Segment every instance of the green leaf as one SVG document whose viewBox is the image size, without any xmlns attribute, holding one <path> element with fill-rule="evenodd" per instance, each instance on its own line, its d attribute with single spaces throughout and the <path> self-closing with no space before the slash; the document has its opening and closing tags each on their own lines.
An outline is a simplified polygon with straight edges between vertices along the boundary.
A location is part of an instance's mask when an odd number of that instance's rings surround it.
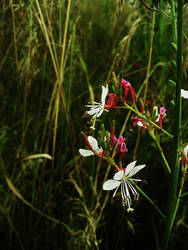
<svg viewBox="0 0 188 250">
<path fill-rule="evenodd" d="M 172 80 L 168 80 L 168 85 L 173 88 L 176 88 L 176 82 L 175 82 Z"/>
<path fill-rule="evenodd" d="M 173 60 L 171 60 L 170 63 L 172 70 L 176 71 L 177 67 L 177 65 L 175 61 Z"/>
<path fill-rule="evenodd" d="M 177 52 L 177 44 L 173 43 L 171 43 L 171 45 L 174 51 Z"/>
</svg>

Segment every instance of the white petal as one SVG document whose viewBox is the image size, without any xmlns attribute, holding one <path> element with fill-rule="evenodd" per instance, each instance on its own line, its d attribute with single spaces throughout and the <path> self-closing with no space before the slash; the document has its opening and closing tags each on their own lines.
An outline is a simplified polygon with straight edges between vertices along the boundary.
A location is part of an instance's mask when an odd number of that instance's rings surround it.
<svg viewBox="0 0 188 250">
<path fill-rule="evenodd" d="M 181 96 L 184 98 L 188 99 L 188 91 L 187 91 L 183 89 L 181 89 Z"/>
<path fill-rule="evenodd" d="M 185 152 L 186 157 L 188 157 L 188 144 L 184 149 L 184 154 Z"/>
<path fill-rule="evenodd" d="M 98 151 L 99 149 L 97 140 L 93 137 L 92 136 L 88 136 L 87 138 L 89 142 L 89 143 L 94 151 Z"/>
<path fill-rule="evenodd" d="M 114 198 L 118 190 L 120 185 L 119 185 L 115 190 L 112 197 Z"/>
<path fill-rule="evenodd" d="M 100 111 L 97 113 L 96 117 L 100 117 L 102 114 L 104 110 L 104 108 L 102 107 L 100 107 Z"/>
<path fill-rule="evenodd" d="M 144 165 L 140 165 L 136 167 L 131 171 L 130 172 L 127 177 L 130 177 L 134 175 L 139 171 L 146 166 L 145 163 Z"/>
<path fill-rule="evenodd" d="M 85 157 L 90 156 L 95 154 L 90 150 L 83 149 L 79 149 L 79 153 L 83 156 Z"/>
<path fill-rule="evenodd" d="M 159 114 L 158 110 L 158 106 L 154 106 L 153 108 L 153 112 L 155 112 L 155 116 L 158 116 Z"/>
<path fill-rule="evenodd" d="M 103 185 L 103 190 L 112 190 L 118 187 L 121 183 L 120 181 L 110 179 L 106 181 Z"/>
<path fill-rule="evenodd" d="M 105 99 L 108 93 L 108 84 L 106 87 L 102 86 L 102 91 L 101 102 L 104 106 L 105 102 Z"/>
<path fill-rule="evenodd" d="M 136 165 L 136 161 L 134 161 L 129 164 L 127 166 L 125 170 L 125 175 L 126 177 L 135 166 Z"/>
<path fill-rule="evenodd" d="M 113 178 L 114 180 L 118 180 L 118 181 L 122 179 L 124 176 L 124 170 L 122 170 L 118 171 L 117 173 L 115 173 Z"/>
<path fill-rule="evenodd" d="M 160 115 L 158 115 L 156 120 L 155 121 L 155 122 L 159 122 L 160 118 Z"/>
<path fill-rule="evenodd" d="M 100 111 L 101 107 L 99 107 L 97 108 L 91 109 L 88 111 L 85 112 L 89 115 L 93 115 L 96 114 Z"/>
<path fill-rule="evenodd" d="M 143 125 L 141 121 L 138 121 L 137 125 L 140 127 L 143 127 Z"/>
</svg>

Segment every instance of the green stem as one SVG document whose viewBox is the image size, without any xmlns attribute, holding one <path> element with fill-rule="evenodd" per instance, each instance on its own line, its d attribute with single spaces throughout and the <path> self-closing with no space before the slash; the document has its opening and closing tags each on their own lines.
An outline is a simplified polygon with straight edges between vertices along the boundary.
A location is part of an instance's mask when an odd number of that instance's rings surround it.
<svg viewBox="0 0 188 250">
<path fill-rule="evenodd" d="M 142 191 L 142 189 L 137 186 L 133 180 L 129 179 L 129 181 L 130 181 L 133 186 L 134 184 L 134 186 L 142 195 L 143 196 L 147 199 L 150 204 L 154 207 L 163 218 L 164 220 L 166 217 L 163 213 L 155 203 L 154 201 L 149 198 L 147 194 Z"/>
<path fill-rule="evenodd" d="M 177 21 L 175 9 L 175 4 L 176 4 L 174 0 L 171 0 L 171 9 L 172 23 L 173 40 L 175 41 L 173 41 L 176 45 L 177 43 Z"/>
<path fill-rule="evenodd" d="M 146 122 L 160 130 L 167 135 L 172 138 L 173 138 L 173 135 L 172 135 L 165 130 L 161 128 L 155 123 L 150 120 L 145 116 L 141 113 L 126 103 L 124 103 L 125 106 L 132 111 L 138 115 L 139 117 L 140 118 L 146 121 Z"/>
<path fill-rule="evenodd" d="M 158 148 L 162 157 L 166 167 L 169 173 L 171 173 L 171 170 L 165 156 L 161 147 L 157 139 L 155 140 Z"/>
<path fill-rule="evenodd" d="M 165 228 L 164 241 L 163 250 L 167 250 L 168 246 L 169 239 L 173 224 L 176 216 L 177 210 L 176 203 L 177 205 L 177 188 L 178 184 L 179 168 L 179 147 L 181 127 L 181 96 L 182 74 L 182 61 L 183 33 L 183 0 L 178 0 L 178 5 L 177 28 L 177 71 L 176 92 L 175 115 L 174 137 L 174 141 L 173 162 L 171 170 L 171 174 L 169 192 L 168 208 L 167 217 Z"/>
</svg>

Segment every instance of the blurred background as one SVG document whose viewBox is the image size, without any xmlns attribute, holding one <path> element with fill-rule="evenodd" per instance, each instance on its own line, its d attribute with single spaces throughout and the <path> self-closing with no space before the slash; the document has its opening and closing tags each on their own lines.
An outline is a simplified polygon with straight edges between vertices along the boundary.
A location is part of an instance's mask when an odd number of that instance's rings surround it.
<svg viewBox="0 0 188 250">
<path fill-rule="evenodd" d="M 146 249 L 159 249 L 163 232 L 164 220 L 143 196 L 134 204 L 135 212 L 128 213 L 121 203 L 120 194 L 111 202 L 112 193 L 102 191 L 102 183 L 108 178 L 112 178 L 115 170 L 96 157 L 84 158 L 79 155 L 78 149 L 86 147 L 81 131 L 89 135 L 97 136 L 97 132 L 90 129 L 90 120 L 83 117 L 85 106 L 93 100 L 100 101 L 101 85 L 111 84 L 113 72 L 131 82 L 132 86 L 139 95 L 138 100 L 143 97 L 143 85 L 148 83 L 147 99 L 154 105 L 167 107 L 167 116 L 164 128 L 171 133 L 174 111 L 172 103 L 174 96 L 174 89 L 169 86 L 168 79 L 175 80 L 175 75 L 173 67 L 174 53 L 171 43 L 173 42 L 172 21 L 168 1 L 144 1 L 147 5 L 154 9 L 162 8 L 162 12 L 148 10 L 140 1 L 132 0 L 29 0 L 1 0 L 0 7 L 0 130 L 0 217 L 1 249 L 76 249 L 106 249 L 122 250 L 139 248 Z M 110 129 L 112 119 L 116 120 L 116 134 L 123 130 L 129 152 L 123 162 L 125 166 L 134 159 L 147 166 L 138 177 L 144 180 L 140 186 L 165 214 L 169 177 L 164 168 L 162 159 L 158 149 L 148 133 L 143 134 L 136 128 L 132 132 L 132 122 L 128 119 L 128 110 L 112 110 L 103 115 L 96 124 L 96 130 L 104 123 L 106 130 Z M 172 242 L 169 249 L 186 249 L 188 245 L 187 240 L 188 227 L 187 198 L 185 197 L 182 201 L 172 235 Z M 184 31 L 183 88 L 187 89 L 188 43 L 188 9 L 184 7 Z M 170 160 L 172 155 L 171 142 L 166 136 L 160 136 L 160 142 L 167 159 Z M 183 102 L 183 143 L 188 135 L 186 119 L 188 114 L 187 103 Z M 51 155 L 53 160 L 42 158 L 30 159 L 29 156 L 43 153 Z M 22 158 L 28 156 L 27 161 Z"/>
</svg>

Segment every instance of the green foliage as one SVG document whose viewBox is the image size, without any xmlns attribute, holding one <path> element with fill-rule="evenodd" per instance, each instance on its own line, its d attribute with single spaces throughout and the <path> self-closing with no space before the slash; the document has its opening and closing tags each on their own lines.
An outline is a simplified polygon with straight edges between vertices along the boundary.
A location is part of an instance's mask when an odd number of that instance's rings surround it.
<svg viewBox="0 0 188 250">
<path fill-rule="evenodd" d="M 164 220 L 159 218 L 152 205 L 143 198 L 139 201 L 133 214 L 127 214 L 117 196 L 111 205 L 110 195 L 102 191 L 102 182 L 115 173 L 107 164 L 95 158 L 83 159 L 77 149 L 86 147 L 80 132 L 84 130 L 87 135 L 92 135 L 89 118 L 83 118 L 86 104 L 93 100 L 100 101 L 101 85 L 108 84 L 112 90 L 113 72 L 131 82 L 139 97 L 143 96 L 145 82 L 148 81 L 147 99 L 152 100 L 152 106 L 169 106 L 164 129 L 171 132 L 174 113 L 174 107 L 169 105 L 175 92 L 173 88 L 169 88 L 168 83 L 174 87 L 176 65 L 174 55 L 176 48 L 172 34 L 170 14 L 167 5 L 161 5 L 161 1 L 145 1 L 151 7 L 162 8 L 163 12 L 156 12 L 154 31 L 152 24 L 153 13 L 138 3 L 139 1 L 91 0 L 53 0 L 11 1 L 2 0 L 0 4 L 1 13 L 0 18 L 0 105 L 0 168 L 1 172 L 0 183 L 0 230 L 2 238 L 1 245 L 2 249 L 45 249 L 136 249 L 147 236 L 147 243 L 143 243 L 142 249 L 155 249 L 155 243 L 152 239 L 162 232 Z M 126 110 L 111 110 L 110 115 L 104 114 L 104 119 L 96 121 L 96 126 L 104 132 L 103 122 L 105 126 L 105 131 L 110 131 L 112 120 L 116 120 L 116 134 L 123 132 L 130 153 L 121 161 L 124 166 L 132 160 L 136 159 L 147 164 L 144 178 L 148 184 L 142 184 L 141 188 L 157 203 L 161 210 L 165 212 L 168 175 L 161 166 L 165 165 L 161 150 L 168 162 L 173 156 L 167 135 L 156 137 L 160 146 L 157 146 L 147 132 L 144 136 L 135 128 L 133 133 L 131 121 L 127 119 L 133 115 Z M 187 212 L 185 196 L 182 200 L 179 215 L 175 224 L 176 229 L 173 249 L 186 249 Z M 183 67 L 185 90 L 186 82 L 188 50 L 187 29 L 185 29 L 184 39 L 185 41 Z M 183 117 L 183 134 L 181 139 L 184 143 L 188 135 L 186 121 L 188 104 L 184 103 L 185 117 Z M 23 160 L 24 156 L 45 153 L 53 157 L 52 161 L 43 158 Z M 149 51 L 152 47 L 151 66 L 147 75 Z M 185 8 L 185 27 L 188 23 L 188 12 Z M 173 70 L 168 66 L 171 60 Z M 150 38 L 153 31 L 153 43 Z M 187 187 L 185 181 L 185 193 Z"/>
</svg>

